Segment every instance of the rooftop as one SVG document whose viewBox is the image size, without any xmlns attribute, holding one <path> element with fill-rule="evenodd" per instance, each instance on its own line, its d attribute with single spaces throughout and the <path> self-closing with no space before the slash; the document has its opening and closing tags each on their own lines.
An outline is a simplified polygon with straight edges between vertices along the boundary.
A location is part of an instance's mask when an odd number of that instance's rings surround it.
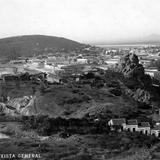
<svg viewBox="0 0 160 160">
<path fill-rule="evenodd" d="M 126 123 L 126 119 L 124 118 L 119 118 L 115 119 L 112 119 L 113 125 L 123 125 L 121 124 Z"/>
<path fill-rule="evenodd" d="M 138 123 L 136 119 L 132 119 L 134 120 L 127 120 L 127 125 L 138 125 Z"/>
<path fill-rule="evenodd" d="M 150 126 L 149 122 L 141 122 L 139 126 L 140 127 L 150 127 Z"/>
</svg>

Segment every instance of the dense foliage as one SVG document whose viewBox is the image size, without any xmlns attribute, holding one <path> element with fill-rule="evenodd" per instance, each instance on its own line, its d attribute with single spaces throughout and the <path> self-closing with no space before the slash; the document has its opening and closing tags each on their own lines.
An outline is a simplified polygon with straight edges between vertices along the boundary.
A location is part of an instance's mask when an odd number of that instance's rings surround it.
<svg viewBox="0 0 160 160">
<path fill-rule="evenodd" d="M 24 125 L 24 129 L 28 129 L 27 130 L 31 129 L 35 129 L 39 134 L 46 135 L 50 135 L 54 133 L 61 132 L 66 132 L 72 134 L 76 134 L 74 133 L 81 134 L 85 134 L 89 133 L 93 134 L 98 133 L 105 133 L 109 132 L 109 128 L 107 125 L 106 121 L 99 121 L 95 122 L 93 121 L 89 121 L 89 120 L 84 118 L 82 119 L 71 118 L 69 119 L 64 119 L 60 117 L 56 118 L 50 118 L 47 116 L 37 115 L 39 116 L 32 116 L 28 117 L 26 116 L 22 117 L 22 121 Z"/>
</svg>

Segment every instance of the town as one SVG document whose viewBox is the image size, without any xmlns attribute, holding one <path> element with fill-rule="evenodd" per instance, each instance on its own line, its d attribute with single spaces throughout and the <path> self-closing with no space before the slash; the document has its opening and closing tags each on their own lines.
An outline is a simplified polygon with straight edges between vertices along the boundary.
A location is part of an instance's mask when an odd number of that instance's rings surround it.
<svg viewBox="0 0 160 160">
<path fill-rule="evenodd" d="M 139 155 L 147 153 L 150 157 L 160 157 L 156 152 L 159 148 L 160 128 L 160 115 L 159 111 L 160 101 L 159 97 L 160 95 L 160 45 L 116 46 L 108 46 L 106 47 L 82 44 L 78 44 L 78 47 L 66 49 L 65 48 L 47 47 L 40 49 L 33 48 L 25 53 L 16 48 L 12 47 L 8 50 L 6 48 L 6 56 L 2 57 L 0 63 L 0 143 L 10 146 L 9 149 L 13 154 L 16 147 L 19 152 L 21 148 L 21 144 L 29 145 L 29 152 L 39 153 L 48 160 L 48 155 L 46 151 L 53 152 L 55 159 L 59 160 L 64 153 L 61 148 L 62 143 L 65 148 L 72 147 L 68 154 L 72 154 L 79 152 L 79 145 L 81 150 L 80 156 L 90 157 L 94 157 L 95 160 L 114 157 L 129 153 L 143 151 Z M 26 43 L 33 37 L 22 37 L 17 38 L 22 38 L 27 39 Z M 36 46 L 42 45 L 36 39 Z M 57 152 L 53 149 L 57 146 Z M 0 149 L 4 154 L 4 148 Z M 37 39 L 44 37 L 38 36 Z"/>
<path fill-rule="evenodd" d="M 48 0 L 0 0 L 0 18 L 1 22 L 0 37 L 0 160 L 20 160 L 24 159 L 29 160 L 160 160 L 160 13 L 160 0 L 122 0 Z"/>
<path fill-rule="evenodd" d="M 160 59 L 160 47 L 157 45 L 118 47 L 104 47 L 87 45 L 83 45 L 78 48 L 70 50 L 47 48 L 38 52 L 38 54 L 33 51 L 32 56 L 19 56 L 16 52 L 16 48 L 11 56 L 1 59 L 0 70 L 0 119 L 2 123 L 0 126 L 0 138 L 4 144 L 3 140 L 7 140 L 7 143 L 17 146 L 17 139 L 19 139 L 18 146 L 27 139 L 32 146 L 34 141 L 38 147 L 38 149 L 30 147 L 30 150 L 37 150 L 41 153 L 46 150 L 48 144 L 51 151 L 55 147 L 55 143 L 59 145 L 62 143 L 67 147 L 73 144 L 83 147 L 88 144 L 83 144 L 86 139 L 91 142 L 95 141 L 94 145 L 98 147 L 99 143 L 91 138 L 95 136 L 103 140 L 100 141 L 102 153 L 106 157 L 116 156 L 123 152 L 128 152 L 128 148 L 147 148 L 147 152 L 151 147 L 156 146 L 152 157 L 156 156 L 160 135 L 159 91 L 160 79 L 160 73 L 159 69 Z M 94 149 L 94 156 L 96 160 L 103 158 L 98 158 L 99 151 L 91 146 L 86 151 L 81 152 L 90 156 Z M 59 159 L 60 155 L 55 153 L 55 157 Z M 74 147 L 73 152 L 78 148 Z"/>
<path fill-rule="evenodd" d="M 58 82 L 59 81 L 58 74 L 63 71 L 66 67 L 71 66 L 85 65 L 87 69 L 91 69 L 96 67 L 103 70 L 111 69 L 115 69 L 117 64 L 118 64 L 121 56 L 127 53 L 134 53 L 138 56 L 140 64 L 142 64 L 143 65 L 145 69 L 145 73 L 150 75 L 155 81 L 159 81 L 159 73 L 160 61 L 159 63 L 160 55 L 160 47 L 155 45 L 145 45 L 147 46 L 142 46 L 135 48 L 104 48 L 92 46 L 85 46 L 81 49 L 76 51 L 69 52 L 64 54 L 62 51 L 53 51 L 55 50 L 51 48 L 47 49 L 46 47 L 43 54 L 43 50 L 41 54 L 33 57 L 16 57 L 19 59 L 13 60 L 9 60 L 9 62 L 4 64 L 2 62 L 0 67 L 1 71 L 1 77 L 9 76 L 12 75 L 16 75 L 24 73 L 34 74 L 45 73 L 47 74 L 47 80 L 52 83 L 57 81 Z"/>
<path fill-rule="evenodd" d="M 74 50 L 76 51 L 65 52 L 61 50 L 49 48 L 45 48 L 40 55 L 36 55 L 36 52 L 33 57 L 16 57 L 9 59 L 7 63 L 2 61 L 0 67 L 1 71 L 0 75 L 1 83 L 1 102 L 3 102 L 12 105 L 12 100 L 14 97 L 3 93 L 4 89 L 6 92 L 6 88 L 12 86 L 22 86 L 28 82 L 45 88 L 45 89 L 49 88 L 49 85 L 56 85 L 60 84 L 63 85 L 71 83 L 77 83 L 78 85 L 82 84 L 84 86 L 89 83 L 92 86 L 105 86 L 106 84 L 103 78 L 95 79 L 96 76 L 100 76 L 106 74 L 111 71 L 116 71 L 116 73 L 119 69 L 118 63 L 119 65 L 122 56 L 128 54 L 132 55 L 133 54 L 137 55 L 140 66 L 141 64 L 144 68 L 144 74 L 149 75 L 152 81 L 152 85 L 158 88 L 160 81 L 160 46 L 156 45 L 137 46 L 125 48 L 113 48 L 113 46 L 109 48 L 98 47 L 96 46 L 85 45 L 79 49 Z M 33 97 L 35 92 L 35 87 L 32 87 L 32 95 L 28 95 L 28 98 Z M 153 113 L 155 113 L 158 109 L 156 107 Z M 141 129 L 134 128 L 136 131 Z M 152 132 L 149 129 L 148 133 Z M 160 135 L 157 132 L 156 135 Z M 156 131 L 159 132 L 160 130 Z"/>
</svg>

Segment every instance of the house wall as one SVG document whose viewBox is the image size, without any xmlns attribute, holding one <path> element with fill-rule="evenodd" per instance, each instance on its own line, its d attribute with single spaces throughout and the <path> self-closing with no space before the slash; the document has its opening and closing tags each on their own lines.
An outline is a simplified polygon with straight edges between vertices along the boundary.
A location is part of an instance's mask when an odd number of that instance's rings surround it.
<svg viewBox="0 0 160 160">
<path fill-rule="evenodd" d="M 156 135 L 154 136 L 159 137 L 160 133 L 160 130 L 153 130 L 152 128 L 151 133 L 151 135 Z"/>
<path fill-rule="evenodd" d="M 144 134 L 150 134 L 150 127 L 139 127 L 137 131 L 140 132 L 142 132 Z"/>
<path fill-rule="evenodd" d="M 139 130 L 138 129 L 138 125 L 126 125 L 124 128 L 124 130 L 130 131 L 131 132 Z"/>
<path fill-rule="evenodd" d="M 126 126 L 126 124 L 124 123 L 120 125 L 114 125 L 112 120 L 111 120 L 107 122 L 109 123 L 108 124 L 111 128 L 111 130 L 124 130 L 124 126 Z"/>
<path fill-rule="evenodd" d="M 160 130 L 151 129 L 150 127 L 138 127 L 138 125 L 127 125 L 126 123 L 120 124 L 122 125 L 116 126 L 114 125 L 112 120 L 110 120 L 109 122 L 108 120 L 108 125 L 111 126 L 111 130 L 116 130 L 117 128 L 117 131 L 122 131 L 122 130 L 126 131 L 135 132 L 133 131 L 142 132 L 144 134 L 150 135 L 148 134 L 155 135 L 156 137 L 160 137 Z"/>
<path fill-rule="evenodd" d="M 77 59 L 77 63 L 83 64 L 87 63 L 87 59 Z"/>
<path fill-rule="evenodd" d="M 109 122 L 108 120 L 108 125 L 111 126 L 113 125 L 113 121 L 111 119 Z"/>
<path fill-rule="evenodd" d="M 126 128 L 126 124 L 125 122 L 122 126 L 123 130 L 127 129 Z"/>
</svg>

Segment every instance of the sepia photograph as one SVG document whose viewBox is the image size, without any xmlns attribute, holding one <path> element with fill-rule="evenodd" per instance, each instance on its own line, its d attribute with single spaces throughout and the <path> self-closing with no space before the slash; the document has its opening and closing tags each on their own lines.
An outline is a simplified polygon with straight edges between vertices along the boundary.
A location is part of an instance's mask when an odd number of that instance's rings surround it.
<svg viewBox="0 0 160 160">
<path fill-rule="evenodd" d="M 0 160 L 160 160 L 160 0 L 0 0 Z"/>
</svg>

